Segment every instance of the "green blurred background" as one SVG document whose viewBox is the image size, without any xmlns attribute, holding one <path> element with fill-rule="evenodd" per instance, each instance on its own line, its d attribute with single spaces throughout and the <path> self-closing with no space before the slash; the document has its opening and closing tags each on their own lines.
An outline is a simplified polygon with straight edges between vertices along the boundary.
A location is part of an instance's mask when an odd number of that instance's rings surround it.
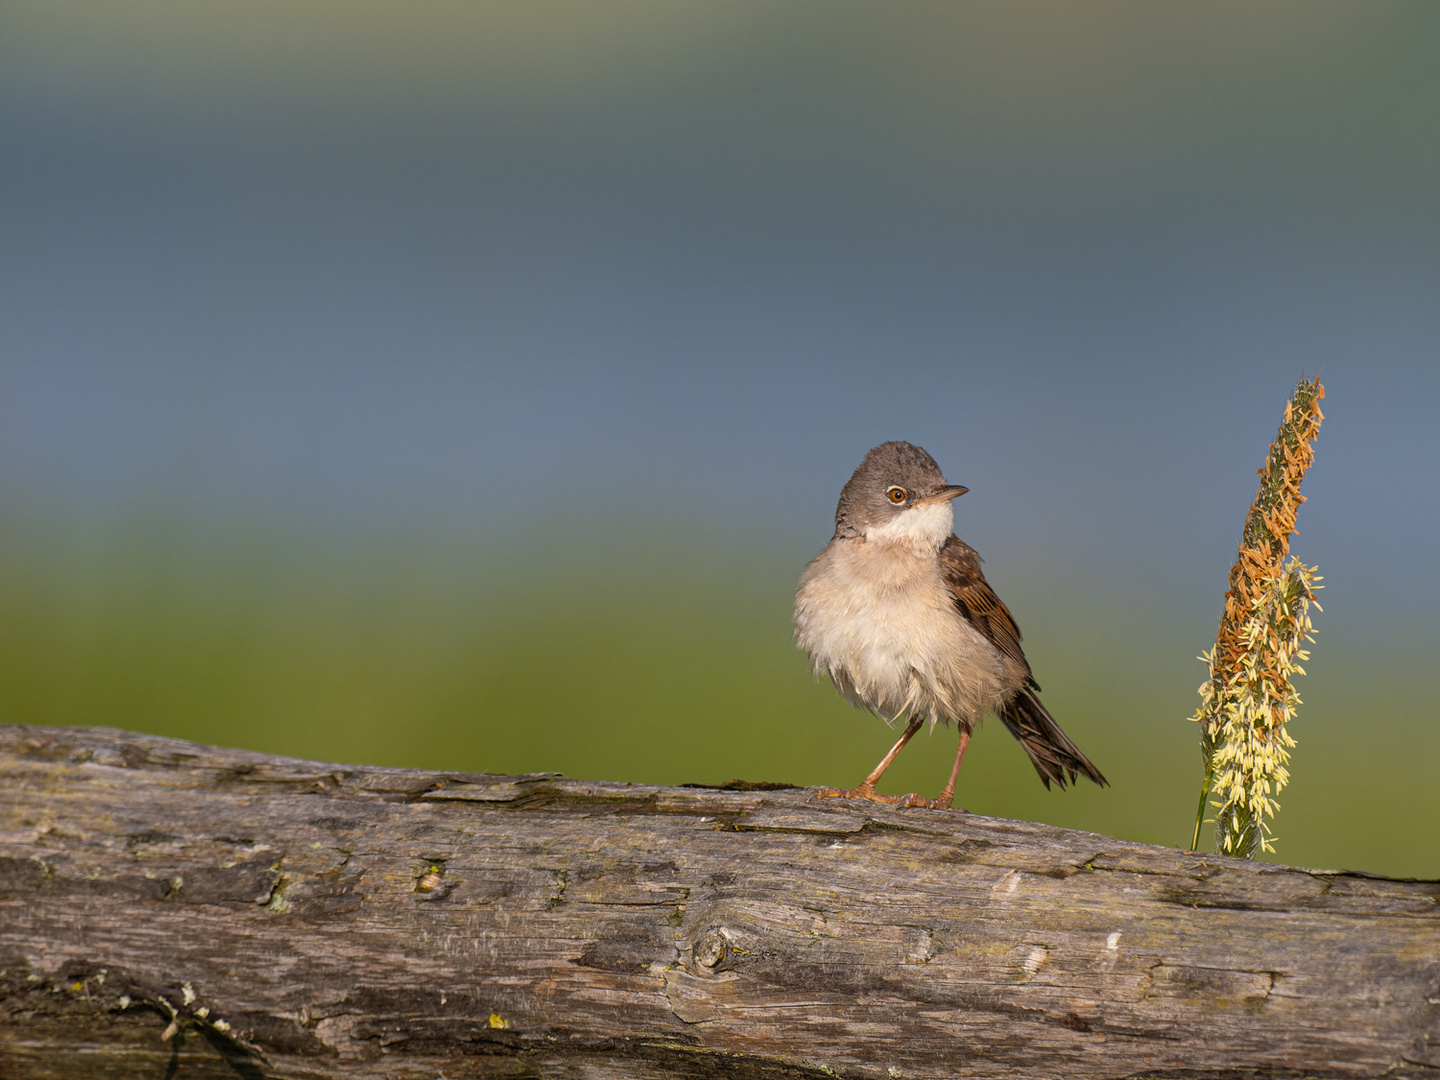
<svg viewBox="0 0 1440 1080">
<path fill-rule="evenodd" d="M 969 493 L 956 520 L 1019 621 L 1048 706 L 1114 785 L 1047 794 L 1002 726 L 986 725 L 968 757 L 958 800 L 971 809 L 1178 846 L 1188 841 L 1201 776 L 1192 710 L 1255 473 L 1300 372 L 1321 370 L 1331 394 L 1295 548 L 1328 579 L 1274 858 L 1297 864 L 1440 877 L 1440 726 L 1433 721 L 1436 495 L 1440 320 L 1440 8 L 1424 3 L 563 4 L 0 4 L 0 676 L 0 722 L 105 725 L 329 760 L 670 783 L 760 780 L 852 785 L 894 738 L 813 678 L 790 640 L 789 603 L 801 567 L 828 539 L 836 494 L 867 448 L 889 437 L 921 442 Z M 953 732 L 914 741 L 885 786 L 934 794 L 948 773 Z"/>
</svg>

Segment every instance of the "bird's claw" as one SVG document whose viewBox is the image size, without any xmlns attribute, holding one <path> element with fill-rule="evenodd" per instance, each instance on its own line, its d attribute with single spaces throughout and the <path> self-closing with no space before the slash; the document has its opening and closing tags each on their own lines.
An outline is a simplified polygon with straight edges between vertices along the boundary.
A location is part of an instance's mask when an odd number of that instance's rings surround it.
<svg viewBox="0 0 1440 1080">
<path fill-rule="evenodd" d="M 957 812 L 968 813 L 964 808 L 953 808 L 953 796 L 944 794 L 934 799 L 927 799 L 915 793 L 911 793 L 903 797 L 897 805 L 902 808 L 923 808 L 937 810 L 953 809 Z"/>
<path fill-rule="evenodd" d="M 927 799 L 915 793 L 898 796 L 879 793 L 874 786 L 863 783 L 854 788 L 846 789 L 824 787 L 817 789 L 817 797 L 822 798 L 832 797 L 858 799 L 863 799 L 902 808 L 953 809 L 953 797 L 946 795 L 933 799 Z M 954 808 L 961 813 L 969 813 L 962 808 Z"/>
</svg>

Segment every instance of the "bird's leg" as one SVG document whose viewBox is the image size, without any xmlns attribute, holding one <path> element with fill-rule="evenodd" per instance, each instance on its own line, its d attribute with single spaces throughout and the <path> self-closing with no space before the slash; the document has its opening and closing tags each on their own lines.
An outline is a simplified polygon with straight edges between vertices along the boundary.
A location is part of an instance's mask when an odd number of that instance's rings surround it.
<svg viewBox="0 0 1440 1080">
<path fill-rule="evenodd" d="M 819 788 L 818 797 L 864 798 L 873 801 L 893 804 L 901 801 L 901 797 L 879 794 L 876 789 L 879 780 L 901 751 L 922 725 L 922 718 L 912 717 L 905 731 L 897 742 L 860 785 L 851 789 Z"/>
<path fill-rule="evenodd" d="M 971 737 L 971 729 L 961 725 L 957 753 L 949 780 L 938 796 L 932 800 L 926 800 L 916 795 L 907 795 L 899 802 L 902 807 L 921 807 L 933 809 L 947 809 L 952 806 L 954 792 L 963 758 Z"/>
</svg>

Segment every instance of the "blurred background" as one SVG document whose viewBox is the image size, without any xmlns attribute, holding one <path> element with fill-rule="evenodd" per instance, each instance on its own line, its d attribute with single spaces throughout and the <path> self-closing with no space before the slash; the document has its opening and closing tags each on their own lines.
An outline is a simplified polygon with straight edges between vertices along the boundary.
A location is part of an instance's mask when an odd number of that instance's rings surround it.
<svg viewBox="0 0 1440 1080">
<path fill-rule="evenodd" d="M 1419 2 L 690 2 L 113 2 L 4 0 L 0 14 L 0 722 L 101 725 L 345 762 L 654 782 L 858 783 L 895 736 L 812 677 L 790 638 L 789 606 L 799 571 L 829 538 L 838 490 L 869 446 L 898 437 L 924 445 L 966 494 L 956 520 L 1019 621 L 1048 706 L 1114 785 L 1048 793 L 998 722 L 976 736 L 957 800 L 971 809 L 1179 846 L 1188 843 L 1201 777 L 1193 710 L 1255 475 L 1300 374 L 1321 372 L 1329 395 L 1294 550 L 1326 577 L 1275 860 L 1440 878 L 1440 728 L 1434 717 L 1440 280 L 1440 6 Z M 934 794 L 949 772 L 953 731 L 912 742 L 885 787 Z"/>
</svg>

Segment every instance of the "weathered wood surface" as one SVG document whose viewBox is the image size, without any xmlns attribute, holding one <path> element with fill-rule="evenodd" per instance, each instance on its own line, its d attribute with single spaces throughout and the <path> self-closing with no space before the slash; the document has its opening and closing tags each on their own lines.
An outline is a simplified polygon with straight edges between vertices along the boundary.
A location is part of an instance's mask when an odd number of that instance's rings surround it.
<svg viewBox="0 0 1440 1080">
<path fill-rule="evenodd" d="M 1253 864 L 982 816 L 817 800 L 804 790 L 726 791 L 334 766 L 104 730 L 0 727 L 0 1077 L 531 1077 L 800 1077 L 1435 1076 L 1440 1066 L 1440 884 Z"/>
</svg>

